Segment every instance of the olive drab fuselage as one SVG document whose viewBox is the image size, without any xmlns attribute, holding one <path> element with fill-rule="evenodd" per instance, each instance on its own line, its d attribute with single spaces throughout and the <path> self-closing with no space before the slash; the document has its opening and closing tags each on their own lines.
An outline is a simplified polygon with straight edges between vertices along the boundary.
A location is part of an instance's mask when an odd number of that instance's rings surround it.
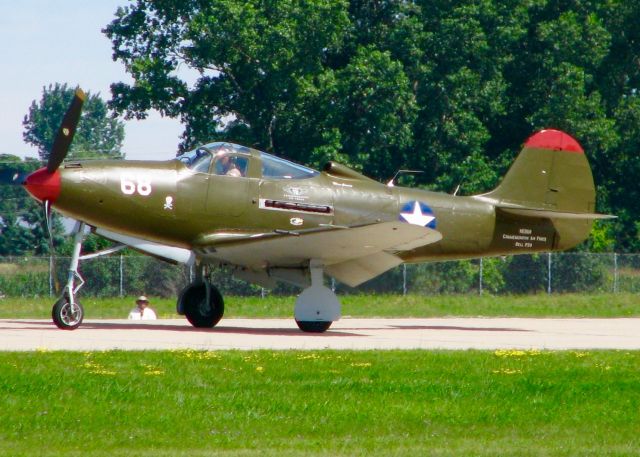
<svg viewBox="0 0 640 457">
<path fill-rule="evenodd" d="M 321 173 L 302 167 L 291 175 L 278 171 L 282 164 L 269 155 L 256 150 L 230 145 L 238 149 L 231 152 L 242 161 L 242 174 L 229 175 L 220 169 L 215 150 L 201 152 L 208 155 L 208 163 L 192 164 L 189 159 L 164 161 L 99 161 L 67 162 L 60 170 L 63 186 L 54 206 L 59 212 L 93 226 L 196 252 L 220 234 L 277 232 L 288 233 L 319 227 L 350 227 L 401 220 L 403 211 L 433 214 L 430 226 L 442 234 L 441 241 L 397 254 L 404 262 L 413 262 L 566 249 L 581 241 L 591 225 L 591 221 L 572 221 L 574 230 L 560 236 L 556 225 L 564 223 L 541 217 L 519 217 L 500 212 L 492 201 L 482 196 L 465 197 L 381 184 L 340 165 L 331 163 Z"/>
</svg>

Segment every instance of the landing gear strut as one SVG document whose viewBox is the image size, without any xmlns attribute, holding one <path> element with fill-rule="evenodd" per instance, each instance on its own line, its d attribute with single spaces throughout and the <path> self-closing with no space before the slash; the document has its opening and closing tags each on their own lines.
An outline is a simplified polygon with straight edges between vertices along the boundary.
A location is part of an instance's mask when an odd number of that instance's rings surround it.
<svg viewBox="0 0 640 457">
<path fill-rule="evenodd" d="M 81 324 L 84 316 L 84 310 L 81 304 L 75 299 L 75 295 L 85 282 L 78 271 L 82 241 L 84 236 L 84 228 L 85 224 L 79 222 L 74 229 L 74 244 L 71 262 L 69 269 L 67 283 L 61 296 L 55 303 L 52 309 L 52 320 L 57 327 L 64 330 L 74 330 Z M 75 285 L 75 279 L 79 279 L 79 285 Z"/>
<path fill-rule="evenodd" d="M 83 260 L 113 253 L 127 247 L 123 245 L 119 245 L 94 253 L 83 256 L 80 255 L 84 233 L 85 224 L 79 221 L 74 228 L 74 243 L 71 261 L 69 268 L 67 282 L 61 296 L 55 303 L 52 308 L 52 320 L 57 327 L 63 330 L 73 330 L 79 327 L 83 320 L 84 314 L 84 310 L 79 301 L 75 298 L 77 293 L 84 284 L 84 281 L 78 270 L 80 260 Z M 78 283 L 76 286 L 76 279 Z"/>
<path fill-rule="evenodd" d="M 333 321 L 340 319 L 341 315 L 341 305 L 335 293 L 323 285 L 323 268 L 322 264 L 312 260 L 309 267 L 311 278 L 311 286 L 305 289 L 297 298 L 295 308 L 295 319 L 298 326 L 302 331 L 310 333 L 323 333 L 330 327 Z"/>
</svg>

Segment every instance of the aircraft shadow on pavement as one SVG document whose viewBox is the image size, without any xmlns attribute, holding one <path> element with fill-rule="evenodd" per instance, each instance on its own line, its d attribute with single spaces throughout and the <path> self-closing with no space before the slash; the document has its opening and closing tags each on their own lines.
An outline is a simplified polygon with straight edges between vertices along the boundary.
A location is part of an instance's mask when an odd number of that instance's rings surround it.
<svg viewBox="0 0 640 457">
<path fill-rule="evenodd" d="M 222 326 L 211 328 L 196 328 L 191 326 L 153 323 L 124 323 L 102 322 L 86 322 L 77 330 L 133 330 L 156 331 L 165 331 L 187 333 L 237 334 L 275 336 L 310 337 L 346 337 L 350 336 L 359 337 L 363 337 L 367 335 L 346 332 L 342 329 L 338 330 L 329 330 L 324 333 L 305 333 L 296 328 L 262 328 L 240 327 L 228 327 Z M 43 321 L 37 321 L 13 320 L 15 321 L 4 321 L 11 324 L 27 324 L 30 326 L 14 327 L 4 327 L 0 326 L 0 330 L 44 330 L 61 331 L 54 326 L 51 322 Z"/>
<path fill-rule="evenodd" d="M 501 327 L 483 327 L 461 326 L 431 325 L 389 325 L 388 327 L 380 328 L 343 328 L 340 330 L 357 330 L 361 331 L 368 330 L 382 330 L 380 329 L 389 330 L 447 330 L 470 331 L 503 332 L 530 332 L 533 330 L 515 328 Z"/>
<path fill-rule="evenodd" d="M 448 330 L 471 331 L 503 332 L 529 332 L 532 330 L 515 328 L 497 327 L 483 327 L 461 326 L 433 325 L 428 326 L 416 325 L 403 325 L 401 326 L 392 326 L 398 329 L 415 330 Z"/>
<path fill-rule="evenodd" d="M 79 329 L 102 330 L 132 330 L 211 333 L 284 336 L 303 337 L 342 337 L 353 336 L 364 337 L 368 335 L 350 333 L 354 331 L 407 330 L 432 330 L 441 331 L 446 330 L 480 332 L 529 332 L 533 330 L 507 327 L 485 327 L 438 325 L 390 325 L 382 327 L 357 327 L 330 329 L 324 333 L 305 333 L 296 328 L 264 328 L 242 327 L 228 327 L 223 325 L 212 328 L 196 328 L 187 325 L 173 324 L 161 324 L 156 321 L 152 323 L 134 323 L 96 322 L 85 322 Z M 3 330 L 45 330 L 60 331 L 50 321 L 6 320 L 7 323 L 29 325 L 20 327 L 0 327 Z"/>
</svg>

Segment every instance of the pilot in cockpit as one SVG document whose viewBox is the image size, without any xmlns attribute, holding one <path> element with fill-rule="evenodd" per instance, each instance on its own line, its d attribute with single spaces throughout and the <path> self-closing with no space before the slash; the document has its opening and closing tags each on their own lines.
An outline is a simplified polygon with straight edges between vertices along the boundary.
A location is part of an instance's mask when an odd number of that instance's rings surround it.
<svg viewBox="0 0 640 457">
<path fill-rule="evenodd" d="M 246 169 L 246 159 L 242 158 L 242 159 L 230 153 L 230 151 L 226 148 L 218 153 L 218 158 L 216 162 L 216 174 L 237 177 L 243 177 Z"/>
<path fill-rule="evenodd" d="M 220 164 L 220 168 L 221 172 L 218 174 L 223 174 L 227 176 L 239 177 L 243 175 L 242 174 L 236 163 L 235 158 L 225 154 L 220 157 L 218 163 Z"/>
</svg>

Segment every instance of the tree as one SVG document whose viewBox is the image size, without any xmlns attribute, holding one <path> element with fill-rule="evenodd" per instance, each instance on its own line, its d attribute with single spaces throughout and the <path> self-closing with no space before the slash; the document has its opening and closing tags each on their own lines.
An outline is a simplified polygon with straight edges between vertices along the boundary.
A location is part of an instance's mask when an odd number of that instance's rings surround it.
<svg viewBox="0 0 640 457">
<path fill-rule="evenodd" d="M 121 150 L 124 137 L 124 126 L 122 122 L 109 116 L 106 103 L 97 95 L 93 95 L 89 92 L 86 99 L 80 121 L 68 157 L 91 158 L 99 157 L 118 158 L 123 156 Z M 56 83 L 43 89 L 42 97 L 39 102 L 33 101 L 23 121 L 24 130 L 23 137 L 26 142 L 38 148 L 38 154 L 43 161 L 48 160 L 51 148 L 63 117 L 74 94 L 74 90 L 65 84 Z"/>
<path fill-rule="evenodd" d="M 2 199 L 0 199 L 0 256 L 44 255 L 49 253 L 48 235 L 45 223 L 43 208 L 25 192 L 23 186 L 13 185 L 4 185 L 2 189 Z M 12 155 L 2 154 L 0 158 L 0 173 L 27 173 L 36 170 L 40 165 L 39 161 L 28 158 L 24 160 Z M 58 218 L 53 218 L 52 231 L 56 245 L 61 242 L 62 226 Z"/>
<path fill-rule="evenodd" d="M 17 187 L 4 190 L 6 196 L 9 192 L 15 200 L 5 199 L 2 218 L 4 222 L 3 239 L 0 243 L 0 252 L 6 255 L 29 254 L 41 255 L 49 254 L 49 235 L 42 206 L 25 194 L 24 189 Z M 122 157 L 121 149 L 124 136 L 124 127 L 122 121 L 109 117 L 106 103 L 97 95 L 88 93 L 75 137 L 69 152 L 69 157 L 107 157 L 111 158 Z M 64 115 L 74 94 L 74 90 L 65 84 L 56 83 L 43 89 L 42 97 L 39 102 L 33 101 L 23 121 L 24 130 L 23 137 L 26 142 L 35 146 L 42 161 L 48 160 L 52 145 Z M 63 241 L 62 235 L 63 231 L 62 223 L 57 213 L 51 215 L 51 233 L 55 245 L 60 246 Z M 15 170 L 32 171 L 37 168 L 37 161 L 29 160 L 25 163 L 20 163 L 18 158 L 17 163 L 9 163 L 10 168 Z M 18 203 L 19 212 L 14 210 L 11 201 Z"/>
<path fill-rule="evenodd" d="M 23 217 L 29 217 L 37 211 L 39 207 L 24 191 L 23 187 L 4 185 L 2 189 L 2 197 L 0 201 L 0 256 L 18 256 L 33 252 L 34 236 L 30 227 L 24 223 Z M 3 153 L 0 157 L 0 173 L 7 174 L 30 172 L 38 168 L 38 162 L 30 159 L 23 160 L 16 156 Z"/>
</svg>

